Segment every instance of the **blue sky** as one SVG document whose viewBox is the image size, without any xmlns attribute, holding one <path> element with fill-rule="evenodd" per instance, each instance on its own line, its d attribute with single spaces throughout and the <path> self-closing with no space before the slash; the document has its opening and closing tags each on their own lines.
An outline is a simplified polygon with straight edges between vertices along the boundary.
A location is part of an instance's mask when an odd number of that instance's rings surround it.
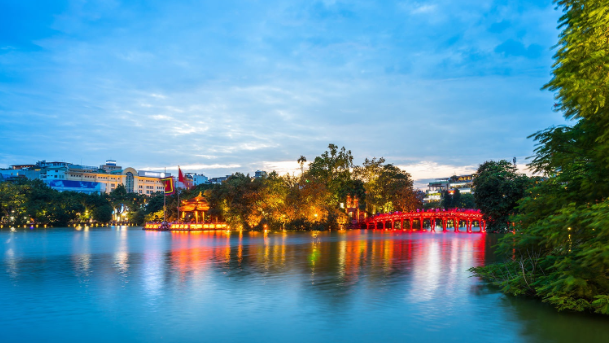
<svg viewBox="0 0 609 343">
<path fill-rule="evenodd" d="M 260 169 L 295 172 L 300 154 L 312 159 L 332 143 L 350 148 L 359 164 L 366 157 L 385 157 L 387 161 L 404 167 L 418 180 L 471 171 L 486 160 L 517 157 L 521 160 L 532 153 L 534 143 L 525 137 L 541 128 L 564 123 L 560 113 L 552 112 L 553 95 L 539 89 L 549 80 L 559 14 L 551 1 L 512 0 L 404 1 L 52 1 L 0 1 L 0 167 L 44 159 L 96 165 L 115 158 L 120 165 L 155 169 L 182 165 L 184 170 L 219 176 L 237 171 L 250 172 Z"/>
</svg>

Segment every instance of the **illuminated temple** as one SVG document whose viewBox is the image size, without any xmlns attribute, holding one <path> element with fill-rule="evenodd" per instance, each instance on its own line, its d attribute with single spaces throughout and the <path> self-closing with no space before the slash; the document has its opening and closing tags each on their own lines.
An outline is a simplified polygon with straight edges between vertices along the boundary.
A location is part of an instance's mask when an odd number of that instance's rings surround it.
<svg viewBox="0 0 609 343">
<path fill-rule="evenodd" d="M 147 230 L 178 230 L 182 231 L 203 230 L 227 229 L 228 227 L 226 223 L 217 223 L 205 222 L 205 213 L 211 208 L 206 200 L 200 192 L 199 195 L 191 199 L 181 201 L 181 205 L 178 209 L 180 214 L 180 221 L 171 223 L 147 223 L 144 228 Z"/>
<path fill-rule="evenodd" d="M 182 200 L 182 205 L 178 208 L 180 212 L 182 222 L 191 222 L 194 220 L 195 223 L 198 223 L 199 221 L 203 222 L 205 217 L 205 213 L 211 208 L 205 198 L 200 193 L 197 197 L 187 200 Z"/>
</svg>

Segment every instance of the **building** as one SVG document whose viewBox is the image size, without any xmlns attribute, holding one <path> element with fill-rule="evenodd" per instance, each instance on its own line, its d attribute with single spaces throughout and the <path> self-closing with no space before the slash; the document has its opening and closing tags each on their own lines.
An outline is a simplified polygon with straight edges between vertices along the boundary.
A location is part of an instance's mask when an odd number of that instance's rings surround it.
<svg viewBox="0 0 609 343">
<path fill-rule="evenodd" d="M 168 173 L 151 171 L 138 171 L 131 167 L 125 168 L 116 165 L 116 161 L 109 160 L 103 165 L 93 171 L 89 168 L 76 165 L 71 165 L 67 167 L 65 179 L 70 181 L 93 182 L 99 183 L 104 185 L 105 192 L 108 193 L 115 189 L 120 185 L 124 185 L 128 193 L 136 193 L 149 195 L 164 190 L 164 185 L 160 178 L 172 176 Z"/>
<path fill-rule="evenodd" d="M 202 174 L 192 173 L 188 173 L 184 176 L 191 181 L 193 186 L 196 186 L 201 184 L 205 184 L 209 183 L 209 181 L 208 177 Z"/>
<path fill-rule="evenodd" d="M 227 175 L 224 177 L 218 177 L 209 179 L 209 183 L 212 184 L 220 184 L 228 179 L 231 175 Z"/>
<path fill-rule="evenodd" d="M 149 195 L 164 190 L 164 185 L 160 178 L 169 177 L 170 173 L 147 171 L 138 171 L 133 168 L 123 168 L 117 165 L 115 160 L 107 160 L 105 164 L 98 167 L 72 164 L 67 162 L 48 162 L 44 160 L 38 162 L 34 165 L 23 165 L 13 166 L 9 169 L 0 169 L 3 181 L 20 177 L 31 179 L 39 179 L 47 183 L 50 187 L 59 191 L 73 191 L 85 193 L 104 192 L 109 193 L 120 185 L 124 185 L 128 193 L 136 193 Z"/>
<path fill-rule="evenodd" d="M 122 167 L 118 166 L 117 165 L 116 160 L 106 160 L 106 162 L 103 166 L 102 164 L 99 169 L 103 170 L 108 173 L 113 171 L 122 169 Z"/>
<path fill-rule="evenodd" d="M 0 174 L 4 181 L 9 180 L 15 180 L 21 177 L 31 179 L 40 179 L 40 169 L 35 169 L 31 167 L 29 168 L 25 168 L 13 169 L 13 165 L 8 169 L 0 169 Z"/>
<path fill-rule="evenodd" d="M 257 170 L 254 177 L 256 178 L 260 178 L 265 177 L 267 176 L 267 172 L 265 171 L 263 171 Z"/>
<path fill-rule="evenodd" d="M 26 164 L 22 165 L 12 165 L 8 168 L 10 169 L 17 170 L 23 169 L 27 169 L 35 167 L 37 165 L 29 164 Z"/>
<path fill-rule="evenodd" d="M 443 178 L 439 178 L 429 183 L 424 200 L 425 202 L 440 201 L 441 199 L 441 191 L 448 191 L 458 189 L 460 193 L 465 194 L 469 193 L 473 193 L 472 189 L 473 187 L 473 181 L 475 178 L 476 174 L 467 174 L 465 175 L 455 175 L 451 177 Z"/>
</svg>

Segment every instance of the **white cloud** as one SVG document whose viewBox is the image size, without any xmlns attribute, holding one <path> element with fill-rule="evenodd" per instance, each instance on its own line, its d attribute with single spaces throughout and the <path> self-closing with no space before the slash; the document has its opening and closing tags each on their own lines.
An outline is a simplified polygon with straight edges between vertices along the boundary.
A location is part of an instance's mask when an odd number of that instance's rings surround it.
<svg viewBox="0 0 609 343">
<path fill-rule="evenodd" d="M 488 10 L 488 4 L 475 0 L 442 3 L 434 1 L 410 3 L 397 12 L 393 3 L 340 2 L 340 8 L 351 14 L 339 20 L 300 13 L 311 3 L 297 5 L 272 2 L 239 4 L 239 19 L 231 3 L 220 2 L 214 9 L 198 8 L 196 3 L 176 7 L 168 2 L 146 3 L 137 16 L 120 6 L 111 10 L 99 9 L 98 15 L 116 18 L 117 22 L 91 21 L 71 11 L 56 16 L 55 32 L 39 32 L 41 50 L 34 53 L 20 47 L 0 56 L 0 66 L 15 75 L 1 84 L 0 135 L 7 150 L 19 150 L 19 156 L 0 153 L 1 164 L 25 163 L 24 159 L 57 159 L 77 161 L 88 156 L 87 164 L 97 164 L 110 155 L 124 165 L 186 165 L 218 172 L 251 172 L 254 168 L 299 173 L 295 160 L 302 154 L 311 160 L 331 143 L 351 149 L 357 161 L 370 156 L 396 156 L 388 161 L 426 161 L 405 166 L 418 179 L 451 175 L 485 160 L 490 156 L 531 155 L 533 143 L 524 139 L 530 133 L 556 123 L 561 116 L 551 111 L 552 94 L 538 91 L 547 78 L 552 53 L 531 61 L 508 60 L 491 54 L 499 38 L 487 32 L 489 26 L 508 17 L 511 35 L 524 31 L 527 44 L 553 45 L 556 37 L 554 12 L 530 8 L 528 3 L 506 4 L 498 14 Z M 431 14 L 411 17 L 404 21 L 404 13 Z M 356 30 L 352 28 L 370 26 L 373 30 Z M 443 19 L 429 26 L 436 16 Z"/>
<path fill-rule="evenodd" d="M 415 14 L 421 14 L 430 13 L 435 11 L 437 7 L 435 4 L 415 4 L 414 8 L 411 8 L 410 13 Z"/>
<path fill-rule="evenodd" d="M 399 165 L 398 167 L 410 173 L 415 180 L 422 179 L 427 179 L 447 177 L 454 175 L 470 174 L 475 172 L 479 165 L 456 165 L 442 164 L 432 161 L 423 161 L 415 164 Z"/>
<path fill-rule="evenodd" d="M 184 172 L 187 169 L 195 170 L 224 169 L 234 169 L 242 167 L 238 164 L 188 164 L 186 165 L 180 165 L 180 167 Z M 139 168 L 142 170 L 158 171 L 161 170 L 177 171 L 179 166 L 175 166 L 155 167 L 147 167 Z"/>
<path fill-rule="evenodd" d="M 264 161 L 262 164 L 262 169 L 268 172 L 275 171 L 280 175 L 289 174 L 296 174 L 300 175 L 300 165 L 295 161 Z"/>
</svg>

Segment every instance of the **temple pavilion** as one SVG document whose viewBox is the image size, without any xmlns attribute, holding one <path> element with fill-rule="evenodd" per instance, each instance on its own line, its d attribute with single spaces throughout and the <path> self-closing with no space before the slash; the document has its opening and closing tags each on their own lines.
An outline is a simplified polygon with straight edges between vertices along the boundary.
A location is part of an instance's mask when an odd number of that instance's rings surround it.
<svg viewBox="0 0 609 343">
<path fill-rule="evenodd" d="M 146 223 L 143 229 L 145 230 L 168 231 L 186 231 L 223 230 L 230 229 L 227 223 L 223 222 L 205 223 L 205 214 L 210 208 L 208 203 L 201 193 L 197 197 L 190 199 L 181 201 L 181 206 L 178 208 L 180 212 L 181 222 L 165 223 L 156 223 L 154 222 Z M 194 218 L 194 224 L 192 221 Z"/>
<path fill-rule="evenodd" d="M 182 205 L 178 208 L 181 214 L 181 221 L 191 221 L 193 217 L 195 219 L 195 223 L 204 222 L 205 214 L 210 208 L 208 203 L 200 192 L 199 195 L 191 199 L 181 201 Z"/>
</svg>

